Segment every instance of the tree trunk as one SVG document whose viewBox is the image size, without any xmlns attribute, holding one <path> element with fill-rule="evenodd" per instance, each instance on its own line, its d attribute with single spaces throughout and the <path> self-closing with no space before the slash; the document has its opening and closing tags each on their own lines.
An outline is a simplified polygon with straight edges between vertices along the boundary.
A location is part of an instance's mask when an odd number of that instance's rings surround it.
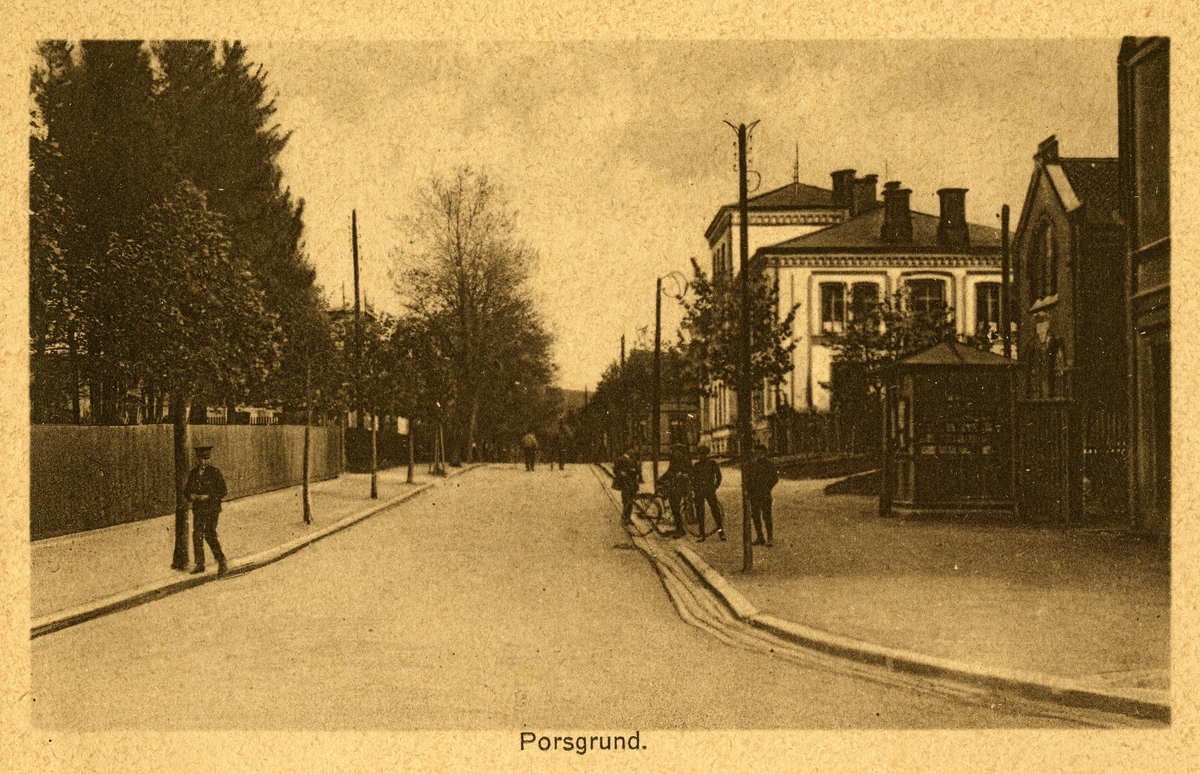
<svg viewBox="0 0 1200 774">
<path fill-rule="evenodd" d="M 76 426 L 82 424 L 80 397 L 80 372 L 78 358 L 78 347 L 76 339 L 74 324 L 68 327 L 68 337 L 69 355 L 71 363 L 73 387 L 72 392 L 72 403 L 73 421 Z"/>
<path fill-rule="evenodd" d="M 175 495 L 176 499 L 174 549 L 172 569 L 186 570 L 189 560 L 188 538 L 189 516 L 189 504 L 184 493 L 189 472 L 188 442 L 189 438 L 188 416 L 191 403 L 190 396 L 176 392 L 171 394 L 171 410 L 173 425 L 173 439 L 175 474 Z"/>
<path fill-rule="evenodd" d="M 468 463 L 476 462 L 474 451 L 477 427 L 481 398 L 477 390 L 472 399 L 471 411 L 468 424 L 468 430 L 466 440 L 466 453 L 465 458 Z"/>
<path fill-rule="evenodd" d="M 305 425 L 302 476 L 303 523 L 311 525 L 312 519 L 309 492 L 310 466 L 310 436 L 313 417 L 311 387 L 311 363 L 306 360 L 305 400 L 306 410 L 306 421 Z"/>
<path fill-rule="evenodd" d="M 377 476 L 378 463 L 377 448 L 378 422 L 378 414 L 373 412 L 370 422 L 371 426 L 371 478 L 370 499 L 378 499 Z"/>
</svg>

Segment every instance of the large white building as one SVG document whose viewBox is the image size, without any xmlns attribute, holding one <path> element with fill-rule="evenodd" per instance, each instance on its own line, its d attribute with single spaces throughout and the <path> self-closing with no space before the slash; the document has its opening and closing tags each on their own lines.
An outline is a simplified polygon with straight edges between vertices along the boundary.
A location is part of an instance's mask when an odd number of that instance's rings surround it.
<svg viewBox="0 0 1200 774">
<path fill-rule="evenodd" d="M 965 188 L 948 188 L 938 191 L 942 206 L 939 216 L 910 211 L 910 191 L 894 181 L 884 185 L 883 202 L 878 200 L 876 175 L 858 176 L 850 169 L 833 172 L 831 190 L 794 182 L 749 200 L 748 242 L 752 265 L 772 274 L 778 286 L 781 316 L 799 303 L 794 325 L 793 370 L 777 388 L 763 387 L 754 404 L 756 434 L 765 441 L 770 418 L 784 401 L 799 412 L 829 412 L 833 354 L 831 335 L 841 332 L 857 311 L 907 287 L 910 303 L 927 306 L 942 302 L 953 309 L 959 335 L 965 337 L 983 330 L 999 330 L 1000 229 L 965 223 Z M 732 453 L 731 439 L 735 437 L 736 405 L 733 389 L 718 384 L 701 406 L 702 439 L 718 453 Z M 706 232 L 711 251 L 714 280 L 730 279 L 736 274 L 739 236 L 739 213 L 736 205 L 722 206 Z"/>
</svg>

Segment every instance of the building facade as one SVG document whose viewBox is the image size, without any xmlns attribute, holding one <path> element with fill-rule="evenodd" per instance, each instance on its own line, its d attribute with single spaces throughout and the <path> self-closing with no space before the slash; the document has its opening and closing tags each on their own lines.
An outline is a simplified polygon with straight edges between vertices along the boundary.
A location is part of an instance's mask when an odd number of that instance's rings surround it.
<svg viewBox="0 0 1200 774">
<path fill-rule="evenodd" d="M 1171 403 L 1170 288 L 1171 231 L 1170 214 L 1169 40 L 1165 38 L 1125 38 L 1118 57 L 1118 100 L 1120 207 L 1127 234 L 1126 301 L 1130 454 L 1129 477 L 1129 504 L 1132 526 L 1135 530 L 1169 535 L 1171 516 Z"/>
<path fill-rule="evenodd" d="M 1125 515 L 1127 464 L 1126 348 L 1124 318 L 1124 228 L 1119 211 L 1117 158 L 1067 158 L 1059 156 L 1057 140 L 1053 135 L 1038 146 L 1033 171 L 1013 241 L 1015 318 L 1018 323 L 1018 382 L 1021 515 L 1028 520 L 1066 525 L 1116 523 Z"/>
<path fill-rule="evenodd" d="M 834 354 L 833 340 L 858 313 L 899 290 L 908 290 L 908 303 L 930 308 L 943 305 L 953 310 L 959 337 L 999 331 L 1000 263 L 1000 230 L 965 222 L 965 188 L 940 189 L 941 212 L 936 216 L 910 210 L 911 191 L 892 181 L 884 185 L 883 202 L 878 199 L 875 174 L 857 178 L 855 169 L 832 172 L 832 189 L 824 192 L 829 201 L 806 190 L 809 200 L 823 202 L 809 207 L 830 222 L 777 242 L 764 244 L 767 233 L 759 232 L 760 245 L 754 248 L 752 265 L 770 273 L 777 284 L 781 316 L 799 304 L 793 328 L 793 370 L 777 388 L 764 386 L 754 399 L 755 432 L 759 440 L 768 441 L 774 415 L 782 411 L 830 412 Z M 702 437 L 717 449 L 729 453 L 737 412 L 732 390 L 718 386 L 702 405 Z M 722 267 L 721 239 L 710 240 L 717 247 L 713 256 L 714 275 Z"/>
</svg>

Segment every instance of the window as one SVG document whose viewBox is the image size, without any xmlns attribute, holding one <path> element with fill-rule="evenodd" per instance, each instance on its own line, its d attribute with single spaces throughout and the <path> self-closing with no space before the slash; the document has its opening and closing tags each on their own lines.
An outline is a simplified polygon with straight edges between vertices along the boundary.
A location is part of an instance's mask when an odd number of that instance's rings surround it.
<svg viewBox="0 0 1200 774">
<path fill-rule="evenodd" d="M 851 320 L 864 321 L 875 315 L 875 307 L 878 302 L 879 292 L 879 285 L 873 282 L 855 282 L 851 290 Z"/>
<path fill-rule="evenodd" d="M 996 283 L 978 283 L 975 287 L 975 305 L 976 323 L 975 330 L 977 337 L 989 337 L 1000 332 L 1000 285 Z"/>
<path fill-rule="evenodd" d="M 915 279 L 907 281 L 906 286 L 909 293 L 908 302 L 911 310 L 921 313 L 938 313 L 946 311 L 945 294 L 945 282 L 937 279 Z"/>
<path fill-rule="evenodd" d="M 1030 255 L 1029 264 L 1029 286 L 1031 303 L 1057 294 L 1057 271 L 1058 257 L 1053 224 L 1046 222 L 1039 227 Z"/>
<path fill-rule="evenodd" d="M 820 287 L 821 307 L 821 333 L 839 333 L 844 330 L 845 316 L 845 295 L 846 287 L 844 283 L 821 283 Z"/>
</svg>

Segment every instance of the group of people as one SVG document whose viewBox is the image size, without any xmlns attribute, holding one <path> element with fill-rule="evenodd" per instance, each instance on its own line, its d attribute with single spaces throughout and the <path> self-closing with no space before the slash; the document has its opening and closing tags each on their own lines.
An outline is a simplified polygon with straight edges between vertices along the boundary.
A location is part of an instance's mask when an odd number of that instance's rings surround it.
<svg viewBox="0 0 1200 774">
<path fill-rule="evenodd" d="M 674 521 L 673 538 L 682 538 L 686 533 L 683 526 L 683 502 L 689 492 L 693 494 L 699 529 L 698 542 L 704 542 L 708 533 L 706 526 L 706 509 L 711 510 L 718 537 L 725 541 L 724 514 L 716 493 L 723 479 L 720 467 L 710 456 L 710 449 L 704 445 L 697 446 L 698 459 L 694 464 L 686 446 L 677 443 L 672 446 L 667 469 L 659 480 L 670 506 Z M 744 472 L 750 503 L 750 512 L 756 535 L 754 545 L 773 546 L 772 491 L 778 480 L 778 475 L 764 445 L 758 444 Z M 621 491 L 623 504 L 622 524 L 631 524 L 633 503 L 643 479 L 640 466 L 627 451 L 615 462 L 613 488 Z"/>
<path fill-rule="evenodd" d="M 531 472 L 535 470 L 539 448 L 539 442 L 535 433 L 531 431 L 524 435 L 521 442 L 526 470 Z M 566 446 L 564 439 L 565 432 L 560 424 L 559 434 L 555 436 L 553 445 L 554 457 L 549 462 L 552 469 L 556 462 L 560 471 L 565 468 Z"/>
</svg>

